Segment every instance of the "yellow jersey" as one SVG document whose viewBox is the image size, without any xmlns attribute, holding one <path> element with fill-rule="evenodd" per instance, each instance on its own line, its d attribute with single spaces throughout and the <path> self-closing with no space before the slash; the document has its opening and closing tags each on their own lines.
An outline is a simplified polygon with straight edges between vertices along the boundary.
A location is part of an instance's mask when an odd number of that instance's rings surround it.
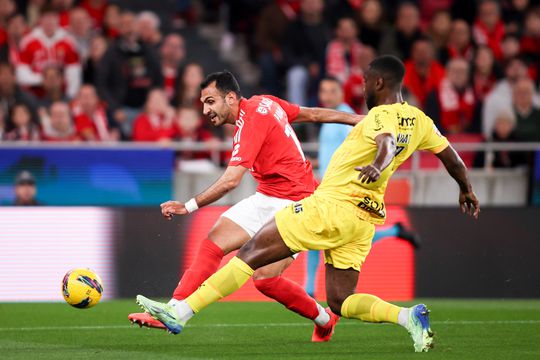
<svg viewBox="0 0 540 360">
<path fill-rule="evenodd" d="M 410 157 L 415 150 L 427 150 L 435 154 L 445 149 L 449 144 L 447 140 L 438 130 L 431 119 L 419 109 L 404 102 L 387 105 L 382 105 L 371 109 L 363 120 L 354 127 L 343 143 L 333 155 L 323 179 L 314 195 L 336 200 L 351 209 L 360 218 L 375 224 L 383 224 L 386 216 L 384 196 L 389 179 L 399 166 Z M 361 183 L 358 179 L 359 172 L 354 169 L 358 166 L 366 166 L 373 162 L 377 154 L 376 136 L 385 133 L 391 133 L 396 140 L 396 150 L 395 157 L 377 181 L 369 184 Z"/>
</svg>

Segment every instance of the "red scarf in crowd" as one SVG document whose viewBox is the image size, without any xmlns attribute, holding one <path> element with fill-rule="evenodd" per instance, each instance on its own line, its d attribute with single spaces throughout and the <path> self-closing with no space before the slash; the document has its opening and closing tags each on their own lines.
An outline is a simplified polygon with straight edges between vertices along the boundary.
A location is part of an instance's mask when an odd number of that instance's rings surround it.
<svg viewBox="0 0 540 360">
<path fill-rule="evenodd" d="M 468 87 L 464 92 L 460 93 L 452 86 L 448 79 L 444 78 L 441 82 L 438 88 L 438 100 L 440 108 L 440 119 L 441 127 L 445 133 L 459 133 L 466 132 L 470 126 L 473 120 L 475 104 L 475 97 L 472 88 Z"/>
<path fill-rule="evenodd" d="M 363 50 L 363 45 L 358 41 L 354 42 L 349 49 L 349 59 L 350 63 L 347 62 L 347 50 L 341 41 L 335 40 L 328 43 L 326 58 L 326 68 L 328 74 L 336 77 L 344 84 L 350 76 L 354 74 L 362 73 L 360 59 L 360 55 Z"/>
<path fill-rule="evenodd" d="M 503 57 L 501 46 L 505 33 L 505 28 L 504 24 L 501 20 L 495 25 L 494 29 L 490 31 L 483 23 L 478 20 L 474 23 L 473 30 L 473 35 L 475 42 L 479 45 L 485 45 L 489 46 L 492 50 L 494 55 L 497 60 L 501 60 Z"/>
</svg>

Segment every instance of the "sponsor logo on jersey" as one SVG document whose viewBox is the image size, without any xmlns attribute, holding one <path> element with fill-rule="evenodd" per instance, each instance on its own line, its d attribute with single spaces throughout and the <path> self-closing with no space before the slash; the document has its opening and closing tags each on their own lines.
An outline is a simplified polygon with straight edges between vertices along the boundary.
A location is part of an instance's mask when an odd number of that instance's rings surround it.
<svg viewBox="0 0 540 360">
<path fill-rule="evenodd" d="M 385 206 L 383 202 L 380 203 L 372 199 L 367 196 L 365 196 L 362 201 L 357 205 L 362 209 L 379 217 L 384 218 L 386 217 L 385 208 Z"/>
</svg>

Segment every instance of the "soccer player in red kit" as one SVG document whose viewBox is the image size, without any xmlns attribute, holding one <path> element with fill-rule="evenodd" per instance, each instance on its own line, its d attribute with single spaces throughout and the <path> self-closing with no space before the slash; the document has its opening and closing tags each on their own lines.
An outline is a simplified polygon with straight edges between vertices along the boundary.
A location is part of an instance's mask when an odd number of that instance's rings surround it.
<svg viewBox="0 0 540 360">
<path fill-rule="evenodd" d="M 185 203 L 170 201 L 161 204 L 162 214 L 169 219 L 174 215 L 186 215 L 214 202 L 236 187 L 248 170 L 258 183 L 256 193 L 235 205 L 223 213 L 201 245 L 198 255 L 182 277 L 168 306 L 177 306 L 217 270 L 224 255 L 238 249 L 250 239 L 278 210 L 313 193 L 317 185 L 310 163 L 305 157 L 290 123 L 306 121 L 317 122 L 336 122 L 354 125 L 364 117 L 358 115 L 345 113 L 329 109 L 300 107 L 273 96 L 254 96 L 249 99 L 242 98 L 237 81 L 229 71 L 210 74 L 201 85 L 201 100 L 204 105 L 204 114 L 215 127 L 228 123 L 236 125 L 231 160 L 223 175 L 209 188 Z M 328 341 L 339 318 L 324 308 L 306 293 L 302 286 L 282 276 L 282 272 L 294 261 L 291 257 L 261 268 L 254 276 L 254 284 L 259 291 L 300 315 L 314 321 L 315 325 L 312 341 Z M 128 315 L 129 320 L 144 326 L 164 328 L 162 324 L 145 312 Z"/>
</svg>

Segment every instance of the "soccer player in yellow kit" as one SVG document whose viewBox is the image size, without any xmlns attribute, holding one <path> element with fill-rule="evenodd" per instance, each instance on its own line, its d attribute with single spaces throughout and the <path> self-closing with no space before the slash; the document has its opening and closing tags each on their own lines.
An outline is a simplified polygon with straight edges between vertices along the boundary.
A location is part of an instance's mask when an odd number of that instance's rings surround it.
<svg viewBox="0 0 540 360">
<path fill-rule="evenodd" d="M 347 138 L 334 154 L 322 182 L 314 194 L 283 209 L 240 249 L 236 257 L 204 282 L 200 288 L 182 302 L 173 306 L 153 301 L 139 295 L 136 302 L 175 334 L 180 332 L 191 317 L 207 306 L 239 289 L 253 274 L 256 269 L 305 250 L 324 250 L 326 266 L 326 287 L 328 304 L 333 312 L 347 318 L 353 318 L 369 322 L 386 322 L 398 324 L 406 328 L 413 339 L 415 352 L 427 351 L 432 347 L 433 335 L 429 323 L 429 311 L 424 304 L 404 308 L 388 303 L 373 295 L 354 293 L 361 267 L 370 250 L 375 224 L 384 224 L 386 213 L 383 197 L 389 179 L 399 166 L 416 150 L 427 150 L 437 155 L 459 186 L 459 201 L 462 212 L 478 217 L 480 208 L 467 175 L 466 167 L 459 156 L 429 118 L 420 110 L 402 101 L 401 87 L 405 69 L 402 62 L 394 56 L 380 56 L 371 63 L 365 77 L 365 90 L 369 112 L 364 120 L 355 126 Z"/>
</svg>

